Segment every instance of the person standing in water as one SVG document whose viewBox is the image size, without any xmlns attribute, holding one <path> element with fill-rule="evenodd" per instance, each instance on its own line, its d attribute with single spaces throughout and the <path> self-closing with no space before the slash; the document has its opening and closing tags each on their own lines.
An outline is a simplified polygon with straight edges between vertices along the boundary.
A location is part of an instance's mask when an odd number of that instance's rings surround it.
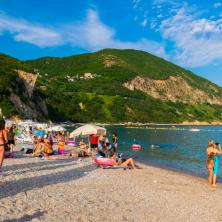
<svg viewBox="0 0 222 222">
<path fill-rule="evenodd" d="M 5 121 L 2 117 L 2 119 L 0 119 L 0 174 L 1 176 L 3 162 L 4 158 L 5 148 L 6 147 L 8 143 L 8 139 L 7 134 L 5 127 Z"/>
<path fill-rule="evenodd" d="M 216 186 L 216 182 L 219 166 L 219 162 L 218 155 L 220 155 L 222 154 L 221 145 L 219 143 L 215 143 L 211 140 L 209 141 L 208 142 L 207 154 L 208 156 L 207 163 L 208 173 L 209 175 L 208 180 L 210 187 L 211 185 L 215 187 Z"/>
</svg>

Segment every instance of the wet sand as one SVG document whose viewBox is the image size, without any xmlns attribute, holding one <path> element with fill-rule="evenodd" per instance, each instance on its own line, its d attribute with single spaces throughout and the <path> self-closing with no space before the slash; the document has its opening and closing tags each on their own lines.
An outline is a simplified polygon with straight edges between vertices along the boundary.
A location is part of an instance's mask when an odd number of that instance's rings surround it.
<svg viewBox="0 0 222 222">
<path fill-rule="evenodd" d="M 49 222 L 56 221 L 66 222 L 71 221 L 75 222 L 96 221 L 126 221 L 145 222 L 164 221 L 168 222 L 173 221 L 206 221 L 211 222 L 222 221 L 222 188 L 220 185 L 216 188 L 209 188 L 205 180 L 187 175 L 153 167 L 140 164 L 142 169 L 129 170 L 117 169 L 102 169 L 93 164 L 91 158 L 87 158 L 80 161 L 80 159 L 58 160 L 41 160 L 33 158 L 20 156 L 19 158 L 10 159 L 6 159 L 4 163 L 4 176 L 0 178 L 0 221 L 8 222 L 39 221 Z"/>
</svg>

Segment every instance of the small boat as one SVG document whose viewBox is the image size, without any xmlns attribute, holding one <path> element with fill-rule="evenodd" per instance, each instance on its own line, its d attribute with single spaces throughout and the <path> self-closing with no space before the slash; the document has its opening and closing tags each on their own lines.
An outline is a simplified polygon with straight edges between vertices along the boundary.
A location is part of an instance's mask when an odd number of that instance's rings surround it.
<svg viewBox="0 0 222 222">
<path fill-rule="evenodd" d="M 199 132 L 200 130 L 201 129 L 191 128 L 193 129 L 189 129 L 189 131 L 195 132 Z"/>
</svg>

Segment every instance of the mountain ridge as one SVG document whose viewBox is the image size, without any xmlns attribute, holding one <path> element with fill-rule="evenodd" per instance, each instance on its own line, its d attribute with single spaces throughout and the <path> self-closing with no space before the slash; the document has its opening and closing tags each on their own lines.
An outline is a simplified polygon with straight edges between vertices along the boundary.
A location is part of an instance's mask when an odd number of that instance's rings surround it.
<svg viewBox="0 0 222 222">
<path fill-rule="evenodd" d="M 55 57 L 46 57 L 33 60 L 28 60 L 23 62 L 39 73 L 36 83 L 35 88 L 42 97 L 49 111 L 48 119 L 55 121 L 92 122 L 105 122 L 109 123 L 118 122 L 133 122 L 174 123 L 181 123 L 185 121 L 207 121 L 209 122 L 222 120 L 222 88 L 211 82 L 185 69 L 156 56 L 146 52 L 134 50 L 105 49 L 94 53 L 88 53 L 61 58 Z M 144 80 L 135 87 L 125 87 L 138 77 Z"/>
</svg>

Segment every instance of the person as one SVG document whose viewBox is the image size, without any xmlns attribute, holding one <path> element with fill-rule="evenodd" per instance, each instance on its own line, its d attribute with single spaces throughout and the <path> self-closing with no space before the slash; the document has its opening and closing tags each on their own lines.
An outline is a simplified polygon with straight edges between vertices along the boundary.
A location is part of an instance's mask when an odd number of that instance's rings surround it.
<svg viewBox="0 0 222 222">
<path fill-rule="evenodd" d="M 118 141 L 117 134 L 118 133 L 114 132 L 112 134 L 112 140 L 114 151 L 115 152 L 117 152 L 117 145 Z"/>
<path fill-rule="evenodd" d="M 221 145 L 218 143 L 214 143 L 214 141 L 210 140 L 209 142 L 208 140 L 207 154 L 208 155 L 207 162 L 208 175 L 208 180 L 209 186 L 214 186 L 215 188 L 216 184 L 217 174 L 218 174 L 219 162 L 218 155 L 222 154 Z"/>
<path fill-rule="evenodd" d="M 133 158 L 125 159 L 122 157 L 122 154 L 116 155 L 115 153 L 111 158 L 114 162 L 114 166 L 131 166 L 134 170 L 135 168 L 135 164 Z"/>
<path fill-rule="evenodd" d="M 53 155 L 53 149 L 51 145 L 50 141 L 47 136 L 44 138 L 44 157 L 47 158 L 48 158 Z"/>
<path fill-rule="evenodd" d="M 53 145 L 53 139 L 51 134 L 49 130 L 47 133 L 47 137 L 49 141 L 51 148 Z"/>
<path fill-rule="evenodd" d="M 80 154 L 83 158 L 84 157 L 89 153 L 87 153 L 87 149 L 86 144 L 83 138 L 82 138 L 79 144 L 80 148 Z"/>
<path fill-rule="evenodd" d="M 105 143 L 105 135 L 101 134 L 100 135 L 98 139 L 98 146 L 97 151 L 98 149 L 98 154 L 104 157 L 106 156 Z"/>
<path fill-rule="evenodd" d="M 8 134 L 8 143 L 10 150 L 11 153 L 13 153 L 13 151 L 15 143 L 15 137 L 14 128 L 12 125 L 9 129 Z"/>
<path fill-rule="evenodd" d="M 62 155 L 63 154 L 65 153 L 65 143 L 64 139 L 61 132 L 60 134 L 59 132 L 58 139 L 58 154 Z"/>
<path fill-rule="evenodd" d="M 0 119 L 0 173 L 1 175 L 3 163 L 4 159 L 5 149 L 7 146 L 8 140 L 7 133 L 5 127 L 5 121 L 2 117 L 2 119 Z"/>
<path fill-rule="evenodd" d="M 97 150 L 98 144 L 98 139 L 96 135 L 94 134 L 92 134 L 90 138 L 91 147 L 93 150 L 94 152 L 95 150 L 96 148 Z"/>
<path fill-rule="evenodd" d="M 35 147 L 33 151 L 33 155 L 36 156 L 42 156 L 42 154 L 44 150 L 44 141 L 41 137 L 37 143 L 35 143 L 34 147 Z"/>
<path fill-rule="evenodd" d="M 70 134 L 68 130 L 66 133 L 65 142 L 68 143 L 70 139 Z"/>
</svg>

